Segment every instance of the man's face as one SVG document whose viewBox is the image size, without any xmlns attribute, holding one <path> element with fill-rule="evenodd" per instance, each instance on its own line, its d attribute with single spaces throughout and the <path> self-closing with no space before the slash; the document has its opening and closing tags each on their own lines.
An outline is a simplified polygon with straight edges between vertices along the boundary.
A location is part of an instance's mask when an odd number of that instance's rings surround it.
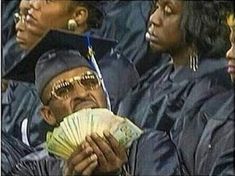
<svg viewBox="0 0 235 176">
<path fill-rule="evenodd" d="M 155 9 L 151 16 L 150 15 L 148 32 L 146 33 L 146 37 L 150 44 L 150 46 L 154 51 L 161 52 L 168 52 L 175 49 L 181 42 L 181 38 L 180 21 L 182 10 L 182 2 L 178 0 L 160 0 L 155 2 Z"/>
<path fill-rule="evenodd" d="M 97 84 L 97 79 L 92 79 L 95 78 L 91 75 L 90 77 L 87 73 L 95 73 L 87 67 L 79 67 L 63 73 L 58 75 L 51 80 L 45 88 L 43 92 L 42 99 L 47 103 L 51 113 L 56 122 L 58 123 L 62 121 L 64 117 L 69 115 L 79 110 L 86 108 L 106 108 L 107 106 L 105 94 L 100 84 Z"/>
<path fill-rule="evenodd" d="M 55 28 L 64 29 L 67 27 L 67 23 L 70 18 L 72 18 L 72 10 L 68 10 L 71 2 L 70 0 L 29 0 L 29 9 L 26 17 L 25 22 L 27 28 L 27 32 L 29 36 L 26 42 L 32 44 L 27 46 L 31 47 L 33 42 L 34 45 L 46 31 L 52 28 Z"/>
<path fill-rule="evenodd" d="M 228 71 L 231 76 L 233 82 L 235 82 L 235 26 L 231 27 L 230 26 L 231 31 L 230 36 L 231 47 L 227 52 L 226 57 L 228 60 Z"/>
</svg>

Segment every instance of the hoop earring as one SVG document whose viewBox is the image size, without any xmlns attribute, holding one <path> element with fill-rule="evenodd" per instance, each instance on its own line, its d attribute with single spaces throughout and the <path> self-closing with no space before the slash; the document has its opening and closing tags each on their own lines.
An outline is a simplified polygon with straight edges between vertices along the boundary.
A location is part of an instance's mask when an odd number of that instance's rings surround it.
<svg viewBox="0 0 235 176">
<path fill-rule="evenodd" d="M 73 31 L 75 31 L 78 26 L 75 20 L 73 19 L 69 19 L 67 25 L 68 30 Z"/>
<path fill-rule="evenodd" d="M 189 65 L 191 69 L 195 72 L 198 70 L 198 54 L 195 52 L 194 52 L 190 54 L 189 59 Z"/>
</svg>

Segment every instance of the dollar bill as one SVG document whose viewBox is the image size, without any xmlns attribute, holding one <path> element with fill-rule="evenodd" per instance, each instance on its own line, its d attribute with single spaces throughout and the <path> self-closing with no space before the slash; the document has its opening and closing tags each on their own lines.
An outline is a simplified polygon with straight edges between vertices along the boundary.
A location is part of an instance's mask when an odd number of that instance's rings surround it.
<svg viewBox="0 0 235 176">
<path fill-rule="evenodd" d="M 69 118 L 64 118 L 64 119 L 60 124 L 60 125 L 65 133 L 67 137 L 71 142 L 73 145 L 76 145 L 76 140 L 74 136 L 73 136 L 71 124 L 69 124 L 68 119 Z"/>
<path fill-rule="evenodd" d="M 129 148 L 133 142 L 135 140 L 140 137 L 140 135 L 144 132 L 129 120 L 130 119 L 124 118 L 124 121 L 117 126 L 117 128 L 113 128 L 111 129 L 111 133 L 116 139 L 119 143 L 127 148 Z"/>
<path fill-rule="evenodd" d="M 62 148 L 63 148 L 66 152 L 71 153 L 75 150 L 73 150 L 74 146 L 73 146 L 69 143 L 70 141 L 66 139 L 64 135 L 63 134 L 63 133 L 60 128 L 56 128 L 58 129 L 54 129 L 53 133 L 49 133 L 47 134 L 47 138 L 46 143 L 48 148 L 52 147 L 52 148 L 56 145 L 57 147 Z"/>
<path fill-rule="evenodd" d="M 141 129 L 136 126 L 136 125 L 126 118 L 123 118 L 115 115 L 110 111 L 106 109 L 84 109 L 66 117 L 64 119 L 60 124 L 59 128 L 55 128 L 53 132 L 48 132 L 47 137 L 47 147 L 48 151 L 52 153 L 65 159 L 69 157 L 85 139 L 86 136 L 94 132 L 98 133 L 103 138 L 103 131 L 108 130 L 116 138 L 119 143 L 127 148 L 131 145 L 133 141 L 139 137 L 143 133 Z"/>
</svg>

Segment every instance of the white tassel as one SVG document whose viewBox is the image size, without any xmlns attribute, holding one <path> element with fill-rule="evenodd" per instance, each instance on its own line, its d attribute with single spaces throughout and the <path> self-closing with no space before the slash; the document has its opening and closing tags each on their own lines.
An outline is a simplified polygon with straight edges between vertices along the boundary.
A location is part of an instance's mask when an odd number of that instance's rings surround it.
<svg viewBox="0 0 235 176">
<path fill-rule="evenodd" d="M 97 73 L 101 81 L 101 84 L 104 91 L 106 95 L 107 106 L 109 107 L 107 107 L 110 111 L 111 109 L 111 105 L 109 95 L 104 83 L 104 81 L 102 77 L 102 75 L 100 71 L 99 67 L 96 61 L 94 54 L 94 52 L 91 46 L 88 46 L 88 52 L 89 58 L 93 64 L 93 66 L 94 66 Z"/>
</svg>

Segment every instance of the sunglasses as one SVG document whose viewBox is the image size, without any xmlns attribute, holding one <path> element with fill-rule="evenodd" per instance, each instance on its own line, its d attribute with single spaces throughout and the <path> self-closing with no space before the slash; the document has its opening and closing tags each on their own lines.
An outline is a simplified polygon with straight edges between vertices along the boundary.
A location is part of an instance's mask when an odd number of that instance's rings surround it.
<svg viewBox="0 0 235 176">
<path fill-rule="evenodd" d="M 97 89 L 101 84 L 100 78 L 98 76 L 95 72 L 87 71 L 80 76 L 76 76 L 72 78 L 64 80 L 61 80 L 53 84 L 53 87 L 52 87 L 50 99 L 48 100 L 47 104 L 49 104 L 49 103 L 53 97 L 60 100 L 64 100 L 76 94 L 76 84 L 77 84 L 83 88 L 84 90 L 89 91 Z"/>
</svg>

